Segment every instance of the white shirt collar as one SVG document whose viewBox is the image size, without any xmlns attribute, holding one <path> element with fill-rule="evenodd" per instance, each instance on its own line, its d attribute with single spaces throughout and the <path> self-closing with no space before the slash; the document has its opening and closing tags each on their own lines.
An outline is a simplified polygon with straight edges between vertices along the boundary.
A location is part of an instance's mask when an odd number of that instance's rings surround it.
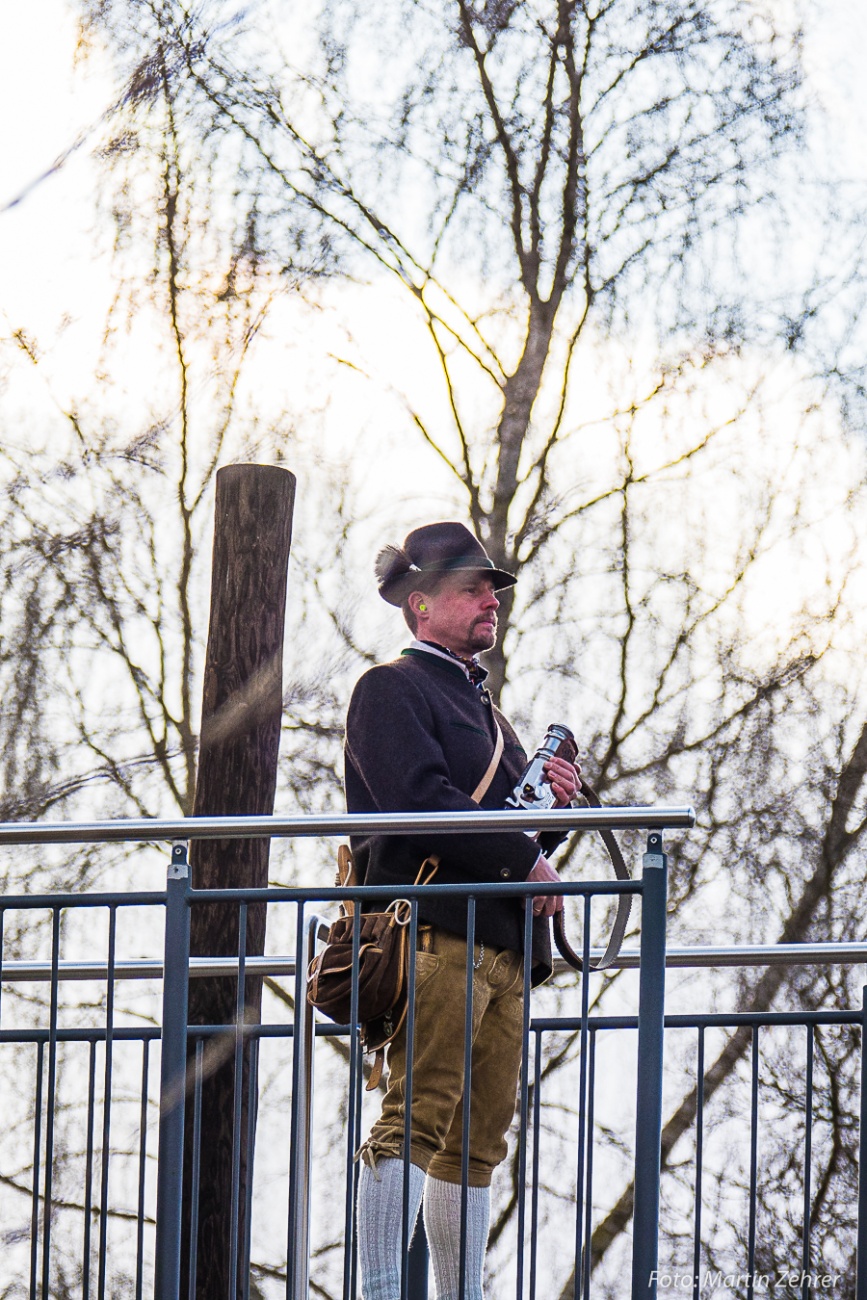
<svg viewBox="0 0 867 1300">
<path fill-rule="evenodd" d="M 457 657 L 447 654 L 427 643 L 414 639 L 411 644 L 410 648 L 433 656 L 440 657 L 448 663 L 458 666 L 464 673 L 468 681 L 470 680 L 469 672 L 466 666 Z"/>
</svg>

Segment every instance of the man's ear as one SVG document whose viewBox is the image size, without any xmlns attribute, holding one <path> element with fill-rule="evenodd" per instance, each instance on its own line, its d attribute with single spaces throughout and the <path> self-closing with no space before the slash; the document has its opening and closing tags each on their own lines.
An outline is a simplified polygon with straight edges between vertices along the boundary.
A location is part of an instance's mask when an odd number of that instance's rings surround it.
<svg viewBox="0 0 867 1300">
<path fill-rule="evenodd" d="M 408 603 L 413 613 L 416 618 L 423 617 L 428 611 L 428 599 L 424 593 L 416 591 L 411 593 L 408 598 Z"/>
</svg>

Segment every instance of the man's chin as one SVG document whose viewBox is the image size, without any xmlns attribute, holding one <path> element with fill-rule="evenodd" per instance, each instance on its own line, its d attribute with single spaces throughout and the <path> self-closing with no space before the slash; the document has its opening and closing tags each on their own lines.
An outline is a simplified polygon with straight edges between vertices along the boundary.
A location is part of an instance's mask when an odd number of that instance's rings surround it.
<svg viewBox="0 0 867 1300">
<path fill-rule="evenodd" d="M 484 653 L 494 648 L 497 638 L 496 630 L 487 626 L 485 627 L 478 627 L 474 630 L 472 638 L 472 644 L 474 653 Z"/>
</svg>

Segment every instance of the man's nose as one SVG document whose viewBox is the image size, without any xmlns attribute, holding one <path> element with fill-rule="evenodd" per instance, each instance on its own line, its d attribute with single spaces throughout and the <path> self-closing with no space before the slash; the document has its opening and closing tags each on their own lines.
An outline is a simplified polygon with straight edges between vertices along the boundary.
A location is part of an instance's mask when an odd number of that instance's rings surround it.
<svg viewBox="0 0 867 1300">
<path fill-rule="evenodd" d="M 491 591 L 486 596 L 484 600 L 484 604 L 486 608 L 494 610 L 498 609 L 500 603 L 493 591 Z"/>
</svg>

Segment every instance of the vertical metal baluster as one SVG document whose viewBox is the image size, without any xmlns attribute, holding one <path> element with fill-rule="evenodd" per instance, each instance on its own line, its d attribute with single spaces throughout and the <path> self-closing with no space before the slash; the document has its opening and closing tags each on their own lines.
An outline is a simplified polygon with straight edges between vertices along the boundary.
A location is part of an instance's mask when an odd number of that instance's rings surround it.
<svg viewBox="0 0 867 1300">
<path fill-rule="evenodd" d="M 407 1280 L 409 1300 L 427 1300 L 429 1285 L 429 1246 L 423 1214 L 420 1210 L 417 1216 L 414 1234 L 409 1245 L 408 1256 Z M 415 1040 L 415 997 L 416 967 L 415 954 L 418 950 L 418 900 L 413 900 L 410 924 L 407 997 L 408 1001 L 407 1038 L 410 1043 L 414 1062 Z M 405 1131 L 405 1150 L 409 1153 L 411 1140 L 411 1127 Z M 412 1097 L 412 1071 L 407 1074 L 408 1096 Z M 405 1173 L 405 1189 L 408 1198 L 408 1167 Z"/>
<path fill-rule="evenodd" d="M 84 1233 L 82 1275 L 83 1283 L 82 1300 L 90 1300 L 91 1254 L 92 1184 L 93 1179 L 94 1147 L 96 1050 L 98 1044 L 94 1040 L 90 1042 L 89 1059 L 86 1152 L 84 1218 Z"/>
<path fill-rule="evenodd" d="M 161 1045 L 159 1141 L 157 1172 L 157 1207 L 154 1294 L 155 1300 L 177 1300 L 180 1282 L 184 1132 L 190 939 L 189 878 L 186 843 L 175 843 L 167 876 Z M 191 1242 L 191 1275 L 194 1270 L 196 1239 L 194 1235 Z"/>
<path fill-rule="evenodd" d="M 810 1273 L 811 1200 L 812 1185 L 811 1174 L 814 1065 L 814 1025 L 807 1025 L 807 1070 L 805 1108 L 804 1198 L 804 1212 L 802 1246 L 802 1271 L 806 1276 Z M 802 1286 L 802 1300 L 809 1300 L 810 1292 L 809 1279 L 805 1276 Z"/>
<path fill-rule="evenodd" d="M 354 1127 L 352 1135 L 352 1151 L 358 1151 L 362 1142 L 362 1110 L 364 1083 L 363 1069 L 359 1068 L 350 1084 L 354 1092 Z M 350 1293 L 353 1298 L 357 1296 L 359 1287 L 359 1265 L 357 1236 L 353 1230 L 351 1249 Z M 353 1160 L 350 1176 L 352 1186 L 351 1191 L 353 1207 L 357 1204 L 358 1183 L 361 1171 L 359 1162 Z"/>
<path fill-rule="evenodd" d="M 748 1241 L 747 1286 L 747 1300 L 753 1300 L 754 1291 L 755 1250 L 756 1240 L 757 1205 L 758 1094 L 759 1090 L 759 1026 L 754 1024 L 752 1033 L 751 1127 Z"/>
<path fill-rule="evenodd" d="M 518 1198 L 516 1268 L 516 1300 L 522 1300 L 524 1287 L 525 1254 L 527 1151 L 529 1112 L 529 1033 L 530 1011 L 530 970 L 531 966 L 533 914 L 531 901 L 527 900 L 524 910 L 522 1042 L 519 1103 Z M 534 1246 L 531 1238 L 531 1253 Z"/>
<path fill-rule="evenodd" d="M 643 858 L 640 961 L 635 1164 L 635 1189 L 633 1227 L 633 1295 L 656 1300 L 657 1290 L 662 1112 L 662 1079 L 664 1052 L 665 954 L 666 943 L 667 865 L 660 832 L 648 835 L 647 850 Z"/>
<path fill-rule="evenodd" d="M 861 1020 L 860 1089 L 860 1108 L 857 1235 L 856 1300 L 867 1300 L 867 985 L 862 990 Z"/>
<path fill-rule="evenodd" d="M 414 898 L 411 903 L 411 912 L 408 941 L 409 946 L 407 998 L 407 1017 L 405 1023 L 406 1057 L 404 1133 L 403 1139 L 404 1163 L 402 1186 L 401 1227 L 401 1300 L 426 1300 L 426 1296 L 421 1296 L 410 1288 L 410 1240 L 412 1233 L 409 1221 L 409 1202 L 410 1158 L 412 1127 L 413 1083 L 415 1036 L 415 956 L 418 940 L 418 903 Z"/>
<path fill-rule="evenodd" d="M 289 1248 L 287 1258 L 287 1294 L 294 1300 L 306 1300 L 309 1288 L 312 1120 L 313 1069 L 315 1030 L 314 1010 L 307 1000 L 307 972 L 314 957 L 320 921 L 318 917 L 305 918 L 304 905 L 299 904 L 296 915 L 296 950 L 294 1011 L 293 1022 L 292 1103 L 290 1125 L 289 1196 Z"/>
<path fill-rule="evenodd" d="M 58 997 L 58 978 L 60 927 L 60 909 L 56 906 L 52 911 L 52 938 L 48 1075 L 46 1114 L 45 1173 L 43 1211 L 43 1225 L 42 1300 L 49 1300 L 50 1286 L 50 1254 L 54 1132 L 54 1119 L 56 1099 Z"/>
<path fill-rule="evenodd" d="M 31 1257 L 30 1300 L 36 1300 L 39 1250 L 39 1182 L 41 1151 L 41 1138 L 44 1056 L 44 1043 L 40 1040 L 37 1047 L 36 1081 L 35 1096 L 33 1169 L 32 1182 L 31 1234 Z"/>
<path fill-rule="evenodd" d="M 107 1247 L 109 1196 L 111 1100 L 112 1093 L 113 1051 L 114 975 L 117 912 L 114 905 L 109 910 L 109 934 L 106 1003 L 106 1021 L 104 1089 L 101 1168 L 101 1207 L 98 1272 L 98 1300 L 105 1300 L 107 1276 Z"/>
<path fill-rule="evenodd" d="M 587 1142 L 584 1249 L 585 1253 L 584 1268 L 584 1300 L 589 1300 L 592 1263 L 592 1212 L 594 1111 L 597 1035 L 594 1029 L 590 1034 L 589 1074 L 588 1084 Z"/>
<path fill-rule="evenodd" d="M 304 903 L 297 905 L 295 915 L 295 991 L 292 1034 L 292 1085 L 290 1117 L 287 1223 L 287 1262 L 285 1300 L 296 1300 L 304 1285 L 299 1277 L 306 1269 L 308 1261 L 301 1259 L 301 1248 L 297 1239 L 299 1210 L 298 1205 L 303 1179 L 304 1160 L 299 1145 L 299 1131 L 298 1098 L 301 1085 L 300 1078 L 303 1072 L 299 1054 L 302 1049 L 299 1031 L 300 1025 L 300 1000 L 303 995 L 301 969 L 305 961 L 305 934 Z"/>
<path fill-rule="evenodd" d="M 356 1183 L 354 1154 L 357 1149 L 356 1139 L 359 1120 L 360 1076 L 362 1072 L 362 1063 L 358 1024 L 358 981 L 360 946 L 360 923 L 355 923 L 353 929 L 350 1022 L 349 1103 L 347 1121 L 346 1189 L 344 1206 L 345 1220 L 344 1270 L 343 1293 L 344 1300 L 350 1300 L 354 1292 L 355 1256 L 355 1197 Z M 357 899 L 354 905 L 356 919 L 360 918 L 362 904 Z"/>
<path fill-rule="evenodd" d="M 204 1041 L 201 1037 L 195 1041 L 195 1065 L 193 1127 L 193 1160 L 191 1173 L 192 1181 L 190 1192 L 191 1205 L 190 1228 L 190 1256 L 188 1300 L 196 1300 L 197 1280 L 197 1252 L 200 1194 L 202 1118 L 203 1070 Z"/>
<path fill-rule="evenodd" d="M 256 1037 L 249 1040 L 249 1068 L 247 1137 L 246 1141 L 248 1157 L 245 1181 L 245 1208 L 244 1237 L 241 1257 L 242 1279 L 242 1300 L 249 1300 L 250 1286 L 250 1266 L 252 1223 L 252 1207 L 258 1083 L 258 1070 L 260 1039 Z"/>
<path fill-rule="evenodd" d="M 144 1228 L 147 1143 L 149 1051 L 149 1041 L 146 1037 L 142 1043 L 142 1076 L 140 1118 L 140 1135 L 137 1222 L 136 1273 L 136 1300 L 142 1300 L 143 1283 Z"/>
<path fill-rule="evenodd" d="M 240 1159 L 241 1151 L 243 1068 L 245 1043 L 246 1005 L 245 999 L 246 959 L 247 902 L 242 902 L 239 907 L 238 946 L 238 973 L 235 1024 L 233 1114 L 232 1169 L 230 1217 L 229 1286 L 227 1300 L 236 1300 L 239 1268 Z"/>
<path fill-rule="evenodd" d="M 591 923 L 591 895 L 586 895 L 584 900 L 583 935 L 583 970 L 581 976 L 581 1012 L 577 1167 L 576 1182 L 575 1231 L 575 1296 L 580 1296 L 583 1289 L 584 1252 L 583 1228 L 584 1224 L 584 1197 L 586 1158 L 586 1112 L 588 1045 L 590 937 Z"/>
<path fill-rule="evenodd" d="M 471 896 L 467 901 L 467 943 L 464 1042 L 464 1063 L 462 1111 L 461 1190 L 460 1224 L 459 1280 L 458 1295 L 459 1300 L 466 1300 L 467 1288 L 467 1240 L 469 1153 L 469 1138 L 471 1119 L 472 1058 L 474 994 L 474 961 L 476 898 Z"/>
<path fill-rule="evenodd" d="M 694 1201 L 693 1282 L 692 1289 L 695 1300 L 700 1296 L 701 1236 L 704 1120 L 704 1080 L 705 1036 L 704 1027 L 699 1027 L 698 1032 L 698 1048 L 696 1094 L 696 1161 Z"/>
<path fill-rule="evenodd" d="M 539 1211 L 540 1146 L 541 1142 L 541 1058 L 542 1054 L 541 1031 L 537 1029 L 535 1033 L 534 1057 L 533 1141 L 532 1203 L 531 1210 L 530 1267 L 529 1300 L 536 1300 L 536 1285 L 538 1250 L 537 1243 Z"/>
</svg>

